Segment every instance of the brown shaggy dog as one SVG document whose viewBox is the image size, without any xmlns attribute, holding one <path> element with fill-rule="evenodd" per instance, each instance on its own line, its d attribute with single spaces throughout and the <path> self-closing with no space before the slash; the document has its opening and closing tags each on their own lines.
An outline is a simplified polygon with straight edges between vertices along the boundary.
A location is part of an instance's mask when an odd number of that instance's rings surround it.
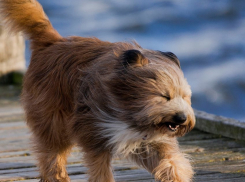
<svg viewBox="0 0 245 182">
<path fill-rule="evenodd" d="M 190 182 L 193 175 L 193 171 L 189 161 L 179 149 L 176 137 L 183 135 L 194 127 L 195 119 L 191 104 L 191 90 L 181 71 L 179 61 L 173 53 L 168 53 L 143 49 L 138 44 L 121 42 L 115 43 L 105 42 L 95 38 L 72 37 L 64 38 L 53 28 L 39 3 L 35 0 L 0 0 L 1 9 L 0 13 L 11 31 L 22 31 L 30 39 L 32 52 L 31 63 L 25 76 L 22 96 L 22 100 L 26 115 L 27 123 L 33 133 L 32 137 L 34 141 L 34 150 L 37 156 L 42 181 L 54 182 L 59 181 L 70 181 L 65 167 L 67 155 L 74 144 L 79 145 L 84 153 L 84 160 L 88 170 L 89 182 L 113 182 L 114 180 L 110 163 L 113 156 L 118 155 L 134 162 L 143 167 L 153 174 L 158 181 Z"/>
</svg>

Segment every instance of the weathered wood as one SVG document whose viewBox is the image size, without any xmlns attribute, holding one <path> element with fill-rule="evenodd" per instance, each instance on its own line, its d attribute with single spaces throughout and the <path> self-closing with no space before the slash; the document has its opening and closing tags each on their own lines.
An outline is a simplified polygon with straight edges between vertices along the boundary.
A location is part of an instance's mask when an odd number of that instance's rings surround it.
<svg viewBox="0 0 245 182">
<path fill-rule="evenodd" d="M 223 137 L 219 135 L 202 132 L 199 130 L 194 130 L 179 140 L 180 145 L 183 151 L 188 153 L 191 156 L 193 165 L 196 172 L 195 179 L 196 182 L 205 182 L 209 181 L 214 182 L 220 182 L 245 181 L 245 143 L 240 141 Z M 39 174 L 37 170 L 35 158 L 31 150 L 30 139 L 30 133 L 22 117 L 24 111 L 15 106 L 17 108 L 7 109 L 0 106 L 0 181 L 10 181 L 33 182 L 37 182 Z M 117 182 L 135 181 L 146 182 L 154 181 L 153 177 L 145 170 L 139 168 L 135 165 L 125 160 L 122 160 L 115 158 L 112 163 L 115 177 Z M 82 156 L 78 147 L 74 147 L 71 155 L 68 160 L 67 170 L 72 181 L 73 182 L 80 182 L 87 181 L 86 168 L 81 160 Z M 6 119 L 1 121 L 1 118 L 5 118 Z M 4 115 L 4 110 L 7 111 Z M 13 122 L 12 118 L 15 118 Z"/>
<path fill-rule="evenodd" d="M 199 129 L 200 130 L 224 136 L 231 138 L 242 140 L 245 140 L 245 123 L 240 122 L 236 120 L 219 116 L 218 116 L 201 111 L 197 111 L 196 109 L 195 113 L 196 119 L 197 120 L 195 128 Z"/>
<path fill-rule="evenodd" d="M 31 155 L 29 150 L 22 150 L 22 151 L 8 152 L 0 152 L 0 158 L 14 157 L 17 156 L 26 156 Z"/>
<path fill-rule="evenodd" d="M 198 175 L 196 176 L 195 181 L 197 182 L 201 181 L 210 182 L 219 182 L 223 181 L 230 182 L 236 181 L 237 182 L 237 181 L 244 182 L 245 180 L 245 176 L 242 174 L 240 174 L 236 173 L 238 174 L 222 173 L 211 173 L 213 174 Z"/>
<path fill-rule="evenodd" d="M 208 172 L 225 173 L 240 173 L 245 172 L 245 165 L 243 160 L 239 160 L 241 161 L 231 161 L 215 162 L 211 162 L 208 164 L 206 163 L 202 164 L 204 163 L 195 164 L 195 169 L 197 172 L 197 174 L 201 174 L 201 172 L 210 173 Z M 205 169 L 205 171 L 202 171 L 202 169 Z M 201 171 L 198 171 L 199 170 Z"/>
<path fill-rule="evenodd" d="M 23 114 L 23 109 L 19 107 L 4 107 L 6 108 L 1 108 L 0 113 L 0 117 L 13 117 L 11 116 L 15 115 L 19 116 Z"/>
<path fill-rule="evenodd" d="M 1 148 L 0 146 L 0 153 L 3 152 L 9 152 L 20 151 L 25 150 L 29 148 L 30 148 L 29 142 L 30 141 L 25 139 L 23 140 L 21 139 L 17 141 L 8 142 L 10 141 L 1 141 L 0 144 Z"/>
</svg>

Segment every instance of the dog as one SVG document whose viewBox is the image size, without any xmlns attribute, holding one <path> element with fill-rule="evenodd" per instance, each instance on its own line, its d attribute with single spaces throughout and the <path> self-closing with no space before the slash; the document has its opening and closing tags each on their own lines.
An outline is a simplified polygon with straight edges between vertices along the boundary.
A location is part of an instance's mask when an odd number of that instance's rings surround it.
<svg viewBox="0 0 245 182">
<path fill-rule="evenodd" d="M 87 38 L 75 36 L 64 38 L 53 28 L 41 5 L 35 0 L 0 0 L 1 9 L 0 13 L 6 26 L 13 32 L 22 32 L 30 42 L 32 53 L 30 65 L 25 75 L 21 99 L 26 115 L 27 124 L 32 131 L 33 149 L 37 157 L 41 180 L 47 182 L 66 182 L 70 180 L 65 167 L 67 155 L 75 144 L 82 148 L 84 163 L 88 169 L 89 182 L 115 182 L 110 164 L 113 156 L 119 156 L 127 159 L 146 169 L 158 180 L 164 182 L 191 182 L 193 175 L 193 170 L 188 157 L 180 151 L 176 137 L 182 136 L 193 128 L 195 124 L 195 118 L 191 103 L 191 90 L 181 70 L 179 61 L 175 54 L 171 53 L 144 49 L 135 42 L 119 42 L 113 43 L 100 40 L 96 38 Z"/>
</svg>

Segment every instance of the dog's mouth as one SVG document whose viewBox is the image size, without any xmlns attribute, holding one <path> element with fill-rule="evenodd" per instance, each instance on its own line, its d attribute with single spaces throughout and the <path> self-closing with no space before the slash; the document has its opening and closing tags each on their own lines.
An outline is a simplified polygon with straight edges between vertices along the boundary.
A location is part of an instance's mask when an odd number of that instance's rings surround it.
<svg viewBox="0 0 245 182">
<path fill-rule="evenodd" d="M 159 131 L 161 133 L 167 132 L 165 131 L 168 130 L 173 133 L 177 133 L 179 131 L 177 130 L 183 129 L 183 125 L 181 125 L 174 123 L 170 122 L 166 122 L 164 123 L 160 123 L 156 125 L 155 126 L 155 130 Z M 147 140 L 149 137 L 149 135 L 144 135 L 142 138 L 143 140 Z"/>
<path fill-rule="evenodd" d="M 160 123 L 156 125 L 156 128 L 161 130 L 161 128 L 166 127 L 171 131 L 174 132 L 176 132 L 180 126 L 180 125 L 170 122 L 165 122 L 167 123 Z"/>
<path fill-rule="evenodd" d="M 177 131 L 180 125 L 179 125 L 172 123 L 166 123 L 166 124 L 169 129 L 169 130 L 174 132 Z"/>
</svg>

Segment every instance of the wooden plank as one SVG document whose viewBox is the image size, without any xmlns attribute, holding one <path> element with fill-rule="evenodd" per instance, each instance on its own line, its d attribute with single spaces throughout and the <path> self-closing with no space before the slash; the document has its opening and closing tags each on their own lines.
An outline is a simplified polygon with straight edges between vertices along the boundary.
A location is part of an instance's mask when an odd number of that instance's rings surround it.
<svg viewBox="0 0 245 182">
<path fill-rule="evenodd" d="M 206 152 L 192 153 L 191 156 L 194 161 L 195 159 L 195 164 L 207 162 L 224 161 L 231 161 L 244 160 L 245 158 L 245 157 L 244 153 L 239 152 L 235 152 L 231 150 L 225 150 L 221 151 L 210 151 Z"/>
<path fill-rule="evenodd" d="M 245 175 L 243 174 L 237 174 L 233 173 L 235 174 L 227 173 L 215 173 L 213 174 L 197 175 L 194 180 L 194 181 L 199 182 L 221 182 L 225 181 L 234 182 L 232 181 L 237 182 L 237 181 L 244 182 L 245 180 Z"/>
<path fill-rule="evenodd" d="M 26 128 L 20 128 L 18 129 L 17 129 L 9 131 L 9 129 L 5 130 L 0 130 L 0 144 L 1 142 L 1 141 L 5 140 L 6 141 L 18 139 L 22 138 L 21 139 L 23 140 L 24 138 L 28 139 L 30 135 L 29 129 L 28 131 Z"/>
<path fill-rule="evenodd" d="M 11 123 L 18 121 L 23 121 L 25 118 L 24 114 L 15 114 L 13 115 L 1 116 L 0 119 L 0 123 L 2 123 L 13 122 Z"/>
<path fill-rule="evenodd" d="M 135 180 L 133 181 L 137 180 L 135 181 L 147 180 L 145 179 L 151 180 L 155 178 L 149 173 L 145 170 L 141 169 L 136 169 L 134 170 L 129 170 L 119 171 L 115 171 L 114 176 L 116 180 L 116 181 L 120 181 L 120 182 L 124 181 L 128 181 Z"/>
<path fill-rule="evenodd" d="M 201 134 L 195 135 L 189 136 L 191 135 L 184 136 L 186 137 L 178 138 L 179 143 L 180 142 L 185 141 L 192 141 L 199 140 L 214 139 L 221 138 L 221 136 L 215 135 L 213 134 L 203 133 Z"/>
<path fill-rule="evenodd" d="M 38 175 L 39 177 L 39 173 L 36 171 L 23 171 L 20 173 L 15 173 L 5 174 L 1 174 L 0 179 L 0 181 L 8 181 L 12 180 L 13 181 L 25 179 L 27 178 L 28 180 L 28 178 L 31 179 L 29 178 L 33 179 L 37 177 Z"/>
<path fill-rule="evenodd" d="M 39 182 L 41 180 L 39 179 L 25 179 L 21 180 L 15 180 L 15 182 Z M 9 182 L 8 180 L 7 182 Z M 73 182 L 73 181 L 72 180 L 72 182 Z M 85 182 L 85 181 L 84 180 L 84 182 Z"/>
<path fill-rule="evenodd" d="M 0 170 L 13 169 L 22 168 L 26 168 L 35 167 L 34 163 L 22 162 L 13 162 L 11 163 L 0 163 Z"/>
<path fill-rule="evenodd" d="M 137 181 L 145 180 L 150 181 L 154 181 L 154 178 L 145 170 L 139 169 L 135 169 L 137 170 L 128 170 L 118 171 L 114 171 L 114 176 L 117 182 Z M 78 175 L 70 175 L 71 180 L 74 181 L 80 182 L 85 181 L 87 181 L 87 175 L 85 174 L 80 174 Z"/>
<path fill-rule="evenodd" d="M 36 171 L 39 169 L 36 167 L 31 167 L 27 168 L 22 168 L 12 169 L 8 169 L 0 170 L 0 176 L 2 176 L 2 174 L 17 174 L 23 172 L 27 172 Z"/>
<path fill-rule="evenodd" d="M 187 152 L 191 155 L 196 172 L 195 181 L 200 182 L 208 181 L 215 182 L 222 180 L 222 182 L 245 181 L 245 144 L 242 142 L 227 138 L 222 137 L 219 135 L 211 134 L 197 130 L 194 130 L 184 137 L 179 139 L 179 142 L 183 151 Z M 37 182 L 39 174 L 37 170 L 35 157 L 30 150 L 30 133 L 24 121 L 18 121 L 16 122 L 0 122 L 0 181 L 8 181 Z M 113 160 L 112 164 L 117 182 L 130 181 L 138 182 L 154 181 L 153 177 L 144 169 L 140 169 L 133 164 L 125 160 L 120 160 L 117 158 Z M 76 146 L 68 160 L 67 170 L 73 182 L 78 182 L 87 181 L 86 169 L 81 160 L 82 154 L 77 146 Z"/>
<path fill-rule="evenodd" d="M 38 178 L 39 174 L 36 167 L 29 167 L 27 168 L 23 168 L 7 170 L 0 170 L 0 181 L 18 180 L 22 180 L 27 178 L 30 179 Z M 84 176 L 87 170 L 86 167 L 81 166 L 81 164 L 74 165 L 73 163 L 73 165 L 69 165 L 67 166 L 67 170 L 69 174 L 69 176 L 74 176 L 73 178 L 80 176 Z M 122 171 L 131 170 L 131 167 L 135 168 L 135 167 L 131 165 L 125 166 L 125 165 L 122 167 L 113 165 L 115 171 Z"/>
<path fill-rule="evenodd" d="M 31 155 L 31 153 L 28 149 L 26 150 L 19 151 L 9 152 L 4 152 L 0 153 L 0 158 L 7 158 L 19 156 L 27 156 Z"/>
<path fill-rule="evenodd" d="M 215 151 L 216 150 L 220 150 L 232 148 L 234 149 L 239 148 L 244 148 L 244 144 L 243 143 L 235 142 L 231 139 L 225 138 L 220 138 L 216 139 L 209 139 L 205 140 L 187 141 L 182 141 L 180 144 L 180 145 L 185 146 L 192 146 L 204 148 L 206 150 L 211 150 Z"/>
<path fill-rule="evenodd" d="M 154 181 L 153 177 L 147 172 L 144 170 L 126 170 L 122 171 L 115 171 L 114 175 L 116 179 L 117 182 L 130 181 Z M 242 174 L 230 174 L 217 172 L 215 173 L 208 172 L 210 173 L 205 173 L 205 175 L 200 175 L 198 172 L 195 178 L 195 181 L 199 182 L 209 181 L 215 182 L 216 181 L 225 180 L 229 177 L 234 180 L 244 180 L 245 178 L 245 176 Z M 87 175 L 86 174 L 82 174 L 72 175 L 71 173 L 70 177 L 72 180 L 73 181 L 83 181 L 87 179 Z M 29 182 L 33 181 L 37 181 L 35 180 L 25 180 Z M 231 179 L 227 180 L 230 181 L 230 180 Z"/>
<path fill-rule="evenodd" d="M 0 153 L 4 152 L 4 153 L 8 152 L 21 151 L 25 151 L 26 149 L 30 149 L 30 141 L 25 139 L 24 140 L 20 139 L 19 140 L 15 139 L 17 140 L 5 141 L 1 141 L 0 144 Z"/>
<path fill-rule="evenodd" d="M 195 166 L 195 170 L 200 171 L 216 172 L 227 173 L 245 173 L 245 162 L 242 160 L 238 161 L 228 161 L 218 162 L 204 163 L 196 164 Z M 198 172 L 197 174 L 199 174 Z"/>
<path fill-rule="evenodd" d="M 0 130 L 10 130 L 22 128 L 27 128 L 27 126 L 25 122 L 23 121 L 18 121 L 14 122 L 6 122 L 0 123 Z"/>
<path fill-rule="evenodd" d="M 24 112 L 23 108 L 18 105 L 19 106 L 16 106 L 12 107 L 14 106 L 8 107 L 0 107 L 0 117 L 3 117 L 10 116 L 23 114 Z"/>
<path fill-rule="evenodd" d="M 204 131 L 211 133 L 220 135 L 235 139 L 244 140 L 245 140 L 245 123 L 232 119 L 219 116 L 200 111 L 195 110 L 196 122 L 195 128 Z"/>
</svg>

